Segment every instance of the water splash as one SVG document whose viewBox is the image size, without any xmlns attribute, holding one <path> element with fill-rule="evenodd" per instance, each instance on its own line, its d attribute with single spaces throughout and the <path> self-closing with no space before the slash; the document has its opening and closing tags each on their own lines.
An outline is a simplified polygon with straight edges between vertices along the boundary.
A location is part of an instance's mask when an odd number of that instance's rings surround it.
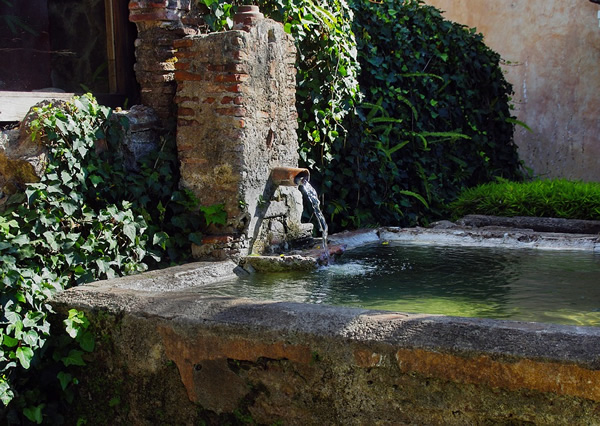
<svg viewBox="0 0 600 426">
<path fill-rule="evenodd" d="M 328 227 L 324 216 L 320 208 L 320 204 L 316 190 L 311 185 L 306 177 L 301 177 L 296 182 L 299 186 L 300 190 L 304 193 L 311 203 L 314 213 L 317 218 L 318 225 L 322 235 L 323 255 L 325 264 L 329 264 L 329 252 L 327 244 L 328 232 Z"/>
</svg>

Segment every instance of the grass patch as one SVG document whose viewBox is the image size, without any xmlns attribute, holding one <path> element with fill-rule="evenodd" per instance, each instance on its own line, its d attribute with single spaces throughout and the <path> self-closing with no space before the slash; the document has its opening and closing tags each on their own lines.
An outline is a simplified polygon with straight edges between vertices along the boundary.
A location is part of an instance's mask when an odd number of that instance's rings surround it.
<svg viewBox="0 0 600 426">
<path fill-rule="evenodd" d="M 503 180 L 493 183 L 484 184 L 466 190 L 461 193 L 456 201 L 450 204 L 452 215 L 456 218 L 469 214 L 479 214 L 511 217 L 516 216 L 550 217 L 571 219 L 600 220 L 600 183 L 591 182 L 571 181 L 563 179 L 554 179 L 550 180 L 539 180 L 528 182 L 514 182 Z"/>
</svg>

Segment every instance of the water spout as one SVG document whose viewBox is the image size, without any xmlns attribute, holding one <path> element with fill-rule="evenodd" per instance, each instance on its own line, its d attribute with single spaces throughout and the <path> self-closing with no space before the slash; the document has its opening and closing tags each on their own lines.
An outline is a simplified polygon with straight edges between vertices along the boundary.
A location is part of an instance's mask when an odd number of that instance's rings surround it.
<svg viewBox="0 0 600 426">
<path fill-rule="evenodd" d="M 271 173 L 271 179 L 274 184 L 286 186 L 298 186 L 300 190 L 304 193 L 311 203 L 314 213 L 317 218 L 318 225 L 322 236 L 323 254 L 321 261 L 325 264 L 329 264 L 329 252 L 327 244 L 328 232 L 328 227 L 324 216 L 321 210 L 317 192 L 309 182 L 310 178 L 310 174 L 309 170 L 304 168 L 282 167 L 275 167 Z"/>
<path fill-rule="evenodd" d="M 310 178 L 310 173 L 308 169 L 304 168 L 282 167 L 274 167 L 271 172 L 271 178 L 272 182 L 276 185 L 283 186 L 295 186 L 299 185 L 302 180 L 308 181 Z"/>
</svg>

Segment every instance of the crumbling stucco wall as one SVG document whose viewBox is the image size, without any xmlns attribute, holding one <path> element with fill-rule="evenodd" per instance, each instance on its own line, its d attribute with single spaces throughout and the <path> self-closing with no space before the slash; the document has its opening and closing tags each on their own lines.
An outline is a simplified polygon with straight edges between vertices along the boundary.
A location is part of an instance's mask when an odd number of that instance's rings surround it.
<svg viewBox="0 0 600 426">
<path fill-rule="evenodd" d="M 472 27 L 484 34 L 486 44 L 501 54 L 506 63 L 504 67 L 508 81 L 513 83 L 515 112 L 518 119 L 526 123 L 533 131 L 517 126 L 515 137 L 521 158 L 539 176 L 600 181 L 600 75 L 598 71 L 600 60 L 600 29 L 597 15 L 599 7 L 591 2 L 580 0 L 518 0 L 508 1 L 486 0 L 424 0 L 428 4 L 442 9 L 447 19 Z"/>
</svg>

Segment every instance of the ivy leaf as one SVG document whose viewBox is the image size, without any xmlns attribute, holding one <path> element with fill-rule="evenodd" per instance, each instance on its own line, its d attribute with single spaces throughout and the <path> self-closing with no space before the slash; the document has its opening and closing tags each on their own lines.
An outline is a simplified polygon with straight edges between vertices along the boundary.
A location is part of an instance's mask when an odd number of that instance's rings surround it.
<svg viewBox="0 0 600 426">
<path fill-rule="evenodd" d="M 14 394 L 9 385 L 1 375 L 0 377 L 0 401 L 5 405 L 3 406 L 8 406 L 8 405 L 14 397 Z"/>
<path fill-rule="evenodd" d="M 55 251 L 59 250 L 60 247 L 55 238 L 55 233 L 50 231 L 47 231 L 43 233 L 43 235 L 47 244 L 49 245 L 51 249 Z"/>
<path fill-rule="evenodd" d="M 31 407 L 27 407 L 23 409 L 23 413 L 30 421 L 35 423 L 38 424 L 42 424 L 43 420 L 43 415 L 42 411 L 45 406 L 45 404 L 39 404 L 39 405 Z"/>
<path fill-rule="evenodd" d="M 92 175 L 88 177 L 92 183 L 94 187 L 97 187 L 97 185 L 104 182 L 104 180 L 101 176 L 97 175 Z"/>
<path fill-rule="evenodd" d="M 227 218 L 227 213 L 224 208 L 224 204 L 216 204 L 208 206 L 200 206 L 200 210 L 204 214 L 205 220 L 207 225 L 216 224 L 225 225 Z"/>
<path fill-rule="evenodd" d="M 77 339 L 82 349 L 87 352 L 91 352 L 93 351 L 95 346 L 95 342 L 94 335 L 90 332 L 85 332 Z"/>
<path fill-rule="evenodd" d="M 14 347 L 18 345 L 19 341 L 19 340 L 14 338 L 10 336 L 5 334 L 3 337 L 3 344 L 8 347 Z"/>
<path fill-rule="evenodd" d="M 83 352 L 79 350 L 72 349 L 67 356 L 62 358 L 61 360 L 65 366 L 75 365 L 76 366 L 82 366 L 86 365 L 85 361 L 82 358 Z"/>
<path fill-rule="evenodd" d="M 30 363 L 34 355 L 33 351 L 30 347 L 24 346 L 22 346 L 17 348 L 16 352 L 16 356 L 23 368 L 28 369 L 29 369 L 30 365 Z"/>
<path fill-rule="evenodd" d="M 28 235 L 26 234 L 19 234 L 14 238 L 10 241 L 14 244 L 20 245 L 21 246 L 29 243 L 30 241 L 30 239 Z"/>
<path fill-rule="evenodd" d="M 136 229 L 135 225 L 131 223 L 128 223 L 123 226 L 123 233 L 130 239 L 132 243 L 135 243 L 136 237 Z"/>
<path fill-rule="evenodd" d="M 67 216 L 72 216 L 77 210 L 77 205 L 72 202 L 68 201 L 66 202 L 61 203 L 61 206 L 64 212 Z"/>
<path fill-rule="evenodd" d="M 152 243 L 153 245 L 157 245 L 164 249 L 166 248 L 166 245 L 169 239 L 169 235 L 166 233 L 161 231 L 154 234 Z"/>
<path fill-rule="evenodd" d="M 72 375 L 63 371 L 60 371 L 57 375 L 57 377 L 60 383 L 62 390 L 65 390 L 67 387 L 71 382 L 73 378 L 73 376 Z"/>
<path fill-rule="evenodd" d="M 22 338 L 23 342 L 29 346 L 33 347 L 36 345 L 39 338 L 38 333 L 34 330 L 30 330 L 26 332 L 24 332 Z"/>
</svg>

